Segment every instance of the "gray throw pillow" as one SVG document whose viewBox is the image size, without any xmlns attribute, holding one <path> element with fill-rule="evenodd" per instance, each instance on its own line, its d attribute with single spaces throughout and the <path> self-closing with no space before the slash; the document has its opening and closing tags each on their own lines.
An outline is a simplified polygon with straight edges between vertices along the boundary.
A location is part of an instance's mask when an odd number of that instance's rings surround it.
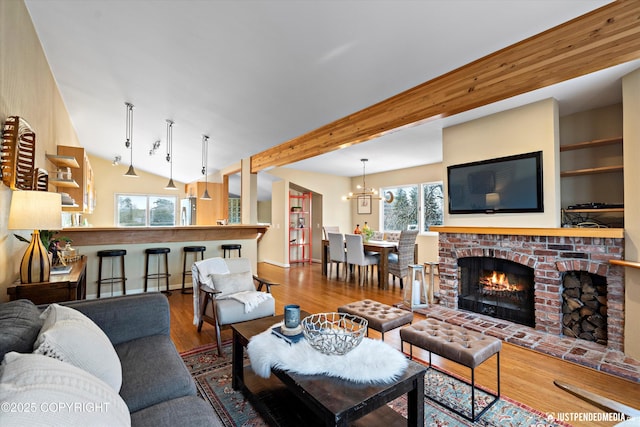
<svg viewBox="0 0 640 427">
<path fill-rule="evenodd" d="M 210 277 L 211 278 L 215 289 L 222 292 L 215 297 L 217 298 L 222 298 L 234 293 L 244 291 L 254 291 L 256 290 L 253 279 L 253 274 L 249 271 L 245 272 L 224 274 L 211 274 Z"/>
<path fill-rule="evenodd" d="M 0 304 L 0 360 L 3 360 L 5 354 L 12 351 L 23 353 L 31 353 L 33 350 L 33 345 L 44 322 L 40 317 L 41 311 L 29 300 L 22 299 Z"/>
</svg>

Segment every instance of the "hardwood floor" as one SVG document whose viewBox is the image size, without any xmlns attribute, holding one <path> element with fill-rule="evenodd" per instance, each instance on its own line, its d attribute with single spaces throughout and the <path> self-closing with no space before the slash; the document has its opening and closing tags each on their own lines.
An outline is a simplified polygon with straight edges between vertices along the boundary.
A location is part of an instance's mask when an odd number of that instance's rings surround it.
<svg viewBox="0 0 640 427">
<path fill-rule="evenodd" d="M 615 422 L 594 421 L 583 417 L 593 417 L 604 412 L 600 409 L 556 387 L 553 382 L 557 379 L 635 408 L 640 409 L 640 384 L 504 342 L 500 362 L 501 395 L 524 403 L 544 413 L 560 414 L 570 424 L 577 426 L 612 426 Z M 296 265 L 288 269 L 266 264 L 258 264 L 258 275 L 281 285 L 271 288 L 276 301 L 276 313 L 283 313 L 285 304 L 296 303 L 309 312 L 335 311 L 338 306 L 349 302 L 368 298 L 392 305 L 402 301 L 402 293 L 397 283 L 388 290 L 381 290 L 376 285 L 366 284 L 360 288 L 355 281 L 342 282 L 321 276 L 320 264 Z M 193 324 L 193 310 L 192 295 L 185 295 L 175 290 L 169 298 L 171 309 L 171 336 L 179 351 L 186 351 L 195 347 L 215 342 L 215 329 L 206 322 L 199 334 Z M 492 389 L 496 388 L 495 356 L 476 369 L 476 382 Z M 468 378 L 470 370 L 433 355 L 433 364 Z M 400 342 L 398 330 L 385 333 L 385 342 L 399 348 Z M 414 348 L 414 356 L 427 361 L 427 353 Z M 222 331 L 223 341 L 232 339 L 230 328 Z M 423 319 L 422 315 L 414 314 L 414 322 Z M 370 337 L 379 338 L 377 331 L 370 331 Z"/>
</svg>

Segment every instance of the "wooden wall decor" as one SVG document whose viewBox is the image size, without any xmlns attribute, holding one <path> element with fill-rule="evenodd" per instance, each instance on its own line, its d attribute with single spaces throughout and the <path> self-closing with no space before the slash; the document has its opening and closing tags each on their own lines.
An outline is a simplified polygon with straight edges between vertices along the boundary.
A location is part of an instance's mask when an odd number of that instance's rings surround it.
<svg viewBox="0 0 640 427">
<path fill-rule="evenodd" d="M 3 126 L 2 137 L 2 147 L 0 153 L 0 169 L 2 173 L 2 182 L 13 190 L 32 190 L 34 182 L 34 174 L 35 152 L 36 136 L 28 123 L 24 119 L 17 116 L 9 116 Z"/>
<path fill-rule="evenodd" d="M 640 58 L 640 1 L 620 1 L 613 2 L 591 12 L 500 50 L 376 104 L 261 152 L 251 157 L 251 172 L 255 173 L 272 166 L 282 166 L 370 140 L 401 128 L 416 125 L 430 120 L 449 116 Z"/>
<path fill-rule="evenodd" d="M 48 191 L 48 171 L 44 169 L 40 168 L 35 168 L 33 173 L 33 177 L 32 190 L 39 191 Z"/>
</svg>

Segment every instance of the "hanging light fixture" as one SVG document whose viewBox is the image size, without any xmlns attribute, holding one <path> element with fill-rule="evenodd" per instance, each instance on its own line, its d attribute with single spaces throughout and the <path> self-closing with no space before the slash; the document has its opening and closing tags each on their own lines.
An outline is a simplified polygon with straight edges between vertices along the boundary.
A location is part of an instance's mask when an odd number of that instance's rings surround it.
<svg viewBox="0 0 640 427">
<path fill-rule="evenodd" d="M 174 122 L 168 119 L 167 120 L 167 130 L 166 143 L 167 145 L 166 160 L 170 165 L 170 179 L 165 189 L 168 190 L 178 190 L 174 183 L 172 177 L 172 165 L 173 161 L 172 154 L 172 134 L 173 126 Z"/>
<path fill-rule="evenodd" d="M 373 188 L 366 187 L 366 175 L 365 170 L 368 159 L 364 158 L 359 160 L 363 163 L 362 185 L 357 185 L 357 192 L 351 192 L 347 195 L 342 197 L 343 200 L 350 200 L 354 199 L 356 200 L 360 197 L 365 197 L 370 198 L 373 200 L 381 200 L 382 198 L 378 195 L 378 191 Z"/>
<path fill-rule="evenodd" d="M 205 135 L 202 135 L 202 171 L 201 171 L 205 178 L 205 190 L 200 200 L 212 200 L 208 192 L 208 185 L 207 176 L 208 170 L 207 166 L 208 154 L 208 144 L 209 136 Z"/>
<path fill-rule="evenodd" d="M 131 103 L 125 102 L 126 110 L 126 139 L 125 144 L 126 148 L 130 150 L 130 165 L 127 171 L 123 176 L 134 177 L 138 177 L 134 169 L 132 160 L 133 156 L 133 107 L 134 107 Z"/>
</svg>

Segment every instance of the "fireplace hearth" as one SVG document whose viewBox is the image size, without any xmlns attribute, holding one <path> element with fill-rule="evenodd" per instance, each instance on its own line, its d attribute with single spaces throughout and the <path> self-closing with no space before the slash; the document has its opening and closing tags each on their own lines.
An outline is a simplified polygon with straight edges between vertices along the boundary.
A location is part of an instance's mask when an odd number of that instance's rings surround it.
<svg viewBox="0 0 640 427">
<path fill-rule="evenodd" d="M 460 275 L 458 299 L 458 307 L 462 309 L 533 327 L 535 326 L 534 298 L 534 269 L 511 261 L 488 257 L 467 257 L 458 260 Z"/>
<path fill-rule="evenodd" d="M 528 311 L 523 321 L 509 320 L 535 330 L 562 337 L 568 332 L 564 323 L 567 319 L 563 310 L 563 292 L 568 287 L 562 280 L 572 272 L 578 274 L 589 273 L 592 277 L 599 276 L 605 279 L 604 285 L 597 284 L 605 294 L 597 294 L 596 301 L 606 297 L 606 323 L 595 333 L 599 336 L 593 341 L 594 345 L 601 344 L 611 350 L 624 350 L 624 268 L 608 262 L 614 259 L 622 259 L 624 255 L 624 239 L 621 231 L 604 229 L 523 229 L 467 227 L 441 227 L 434 230 L 439 232 L 439 272 L 440 304 L 449 308 L 488 314 L 503 319 L 503 315 L 517 317 L 520 310 L 510 307 L 516 300 L 525 299 L 518 287 L 511 293 L 511 286 L 522 284 L 512 278 L 509 264 L 498 267 L 476 267 L 475 294 L 465 291 L 461 284 L 462 276 L 467 274 L 458 262 L 463 259 L 487 257 L 510 262 L 533 269 L 533 324 Z M 599 316 L 589 314 L 587 319 L 579 319 L 582 328 L 588 330 L 604 322 Z M 503 283 L 480 291 L 481 281 L 494 283 L 493 270 L 498 281 L 502 272 L 508 280 L 509 288 Z M 574 331 L 574 324 L 571 329 L 578 339 L 589 339 L 584 330 Z M 583 304 L 583 299 L 591 298 L 592 291 L 578 297 Z M 489 270 L 489 277 L 480 278 L 481 270 Z M 597 310 L 601 315 L 603 309 L 598 306 Z M 606 344 L 602 341 L 606 331 Z M 595 303 L 591 300 L 585 307 Z M 581 307 L 584 314 L 588 309 Z"/>
</svg>

